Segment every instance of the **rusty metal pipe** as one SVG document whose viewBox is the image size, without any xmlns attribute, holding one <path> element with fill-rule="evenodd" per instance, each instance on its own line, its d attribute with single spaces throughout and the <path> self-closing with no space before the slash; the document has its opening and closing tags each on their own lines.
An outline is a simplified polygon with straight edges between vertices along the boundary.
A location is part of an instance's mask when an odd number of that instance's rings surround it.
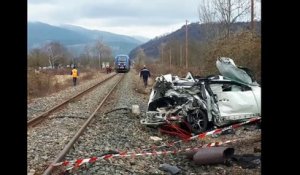
<svg viewBox="0 0 300 175">
<path fill-rule="evenodd" d="M 183 154 L 185 155 L 187 159 L 193 160 L 193 156 L 199 151 L 199 148 L 197 148 L 197 149 L 186 152 Z"/>
<path fill-rule="evenodd" d="M 212 147 L 208 148 L 204 148 L 200 149 L 194 154 L 193 159 L 194 163 L 199 165 L 214 164 L 223 163 L 228 159 L 232 157 L 234 153 L 234 148 L 222 147 Z"/>
</svg>

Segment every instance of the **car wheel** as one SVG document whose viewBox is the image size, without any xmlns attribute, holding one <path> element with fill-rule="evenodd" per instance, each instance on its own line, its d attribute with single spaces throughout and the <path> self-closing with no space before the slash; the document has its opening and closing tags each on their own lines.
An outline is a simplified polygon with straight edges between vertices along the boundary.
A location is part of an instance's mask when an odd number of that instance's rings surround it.
<svg viewBox="0 0 300 175">
<path fill-rule="evenodd" d="M 203 111 L 199 109 L 194 111 L 187 116 L 187 121 L 191 126 L 191 130 L 194 134 L 198 134 L 203 132 L 207 130 L 208 123 L 208 119 L 206 113 Z"/>
</svg>

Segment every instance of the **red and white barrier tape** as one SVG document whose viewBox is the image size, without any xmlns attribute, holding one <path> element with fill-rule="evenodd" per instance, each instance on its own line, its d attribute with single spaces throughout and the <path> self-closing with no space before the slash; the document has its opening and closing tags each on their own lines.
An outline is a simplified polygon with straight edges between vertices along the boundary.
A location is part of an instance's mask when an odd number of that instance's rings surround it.
<svg viewBox="0 0 300 175">
<path fill-rule="evenodd" d="M 172 147 L 177 143 L 181 142 L 184 140 L 180 140 L 175 142 L 164 145 L 159 146 L 155 146 L 151 148 L 153 151 L 151 152 L 145 152 L 145 151 L 150 149 L 146 149 L 141 150 L 142 152 L 143 153 L 129 152 L 122 152 L 118 154 L 109 154 L 99 157 L 95 157 L 84 159 L 79 159 L 71 161 L 66 161 L 58 163 L 52 164 L 52 166 L 61 166 L 59 165 L 68 166 L 72 166 L 72 167 L 68 169 L 72 169 L 74 167 L 78 167 L 83 164 L 86 163 L 92 163 L 98 160 L 102 160 L 109 159 L 115 157 L 130 157 L 143 156 L 160 155 L 164 155 L 171 154 L 171 153 L 175 154 L 179 152 L 189 151 L 196 148 L 188 148 L 183 150 L 163 151 L 154 151 L 155 148 L 168 147 L 166 146 Z M 239 123 L 223 128 L 216 129 L 212 131 L 207 132 L 196 135 L 189 138 L 186 140 L 192 140 L 198 138 L 202 139 L 209 135 L 218 134 L 230 129 L 235 129 L 244 125 L 250 123 L 261 120 L 261 117 L 255 117 L 257 118 L 252 118 L 244 122 Z M 205 144 L 197 148 L 197 149 L 206 147 L 210 147 L 217 146 L 228 143 L 237 141 L 237 139 L 233 140 L 228 140 L 224 142 L 215 142 L 207 144 Z"/>
<path fill-rule="evenodd" d="M 61 165 L 65 166 L 69 166 L 68 170 L 69 170 L 75 167 L 78 167 L 85 163 L 93 163 L 96 161 L 101 160 L 105 160 L 117 157 L 122 157 L 120 158 L 129 157 L 134 158 L 138 156 L 144 156 L 142 157 L 149 156 L 153 156 L 174 154 L 196 150 L 203 148 L 210 147 L 218 146 L 229 143 L 235 142 L 243 139 L 236 139 L 232 140 L 228 140 L 223 142 L 222 141 L 218 142 L 214 142 L 202 145 L 203 146 L 197 147 L 189 148 L 174 150 L 170 150 L 146 152 L 139 153 L 131 152 L 122 152 L 118 154 L 109 154 L 99 157 L 94 157 L 83 159 L 79 159 L 71 161 L 66 161 L 58 163 L 52 164 L 52 166 L 61 166 Z"/>
<path fill-rule="evenodd" d="M 227 130 L 231 129 L 235 129 L 244 125 L 250 123 L 257 121 L 261 119 L 261 117 L 255 117 L 257 118 L 252 118 L 246 121 L 240 123 L 234 124 L 230 126 L 223 128 L 215 129 L 215 130 L 203 133 L 200 134 L 195 136 L 190 137 L 189 140 L 195 139 L 196 138 L 200 138 L 202 139 L 209 135 L 218 134 L 219 134 Z"/>
<path fill-rule="evenodd" d="M 186 140 L 181 140 L 174 142 L 173 142 L 159 146 L 155 146 L 155 148 L 167 147 L 171 147 L 178 143 L 182 142 L 183 141 L 187 141 L 192 140 L 197 138 L 202 139 L 210 135 L 219 134 L 220 134 L 225 131 L 231 129 L 236 129 L 246 124 L 258 121 L 262 118 L 260 117 L 255 117 L 243 122 L 231 125 L 227 127 L 221 128 L 216 129 L 211 131 L 199 134 L 191 137 Z M 147 149 L 144 150 L 150 150 L 151 148 Z"/>
</svg>

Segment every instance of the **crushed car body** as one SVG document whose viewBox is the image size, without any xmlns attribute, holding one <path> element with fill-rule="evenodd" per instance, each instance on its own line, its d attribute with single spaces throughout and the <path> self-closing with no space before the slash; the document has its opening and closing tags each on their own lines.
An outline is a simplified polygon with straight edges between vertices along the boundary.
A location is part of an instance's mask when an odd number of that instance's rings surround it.
<svg viewBox="0 0 300 175">
<path fill-rule="evenodd" d="M 191 131 L 196 134 L 206 131 L 208 127 L 208 123 L 211 122 L 218 127 L 237 122 L 254 117 L 261 116 L 261 89 L 258 83 L 254 80 L 253 75 L 249 69 L 237 67 L 231 58 L 221 57 L 216 62 L 217 67 L 222 75 L 211 76 L 204 78 L 196 78 L 189 72 L 185 78 L 181 78 L 170 74 L 164 75 L 157 77 L 149 98 L 148 109 L 146 113 L 146 117 L 141 120 L 141 124 L 152 126 L 158 126 L 172 121 L 187 122 L 191 127 Z"/>
</svg>

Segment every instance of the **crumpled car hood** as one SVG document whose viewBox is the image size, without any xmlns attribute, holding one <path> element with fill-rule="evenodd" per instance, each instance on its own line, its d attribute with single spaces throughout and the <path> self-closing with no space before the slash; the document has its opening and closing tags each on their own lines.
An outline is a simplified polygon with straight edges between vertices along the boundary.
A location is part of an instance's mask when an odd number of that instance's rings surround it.
<svg viewBox="0 0 300 175">
<path fill-rule="evenodd" d="M 216 61 L 216 65 L 221 75 L 222 75 L 236 81 L 252 85 L 258 85 L 254 78 L 249 69 L 237 67 L 232 59 L 227 57 L 221 57 Z M 246 71 L 247 69 L 247 73 Z"/>
</svg>

